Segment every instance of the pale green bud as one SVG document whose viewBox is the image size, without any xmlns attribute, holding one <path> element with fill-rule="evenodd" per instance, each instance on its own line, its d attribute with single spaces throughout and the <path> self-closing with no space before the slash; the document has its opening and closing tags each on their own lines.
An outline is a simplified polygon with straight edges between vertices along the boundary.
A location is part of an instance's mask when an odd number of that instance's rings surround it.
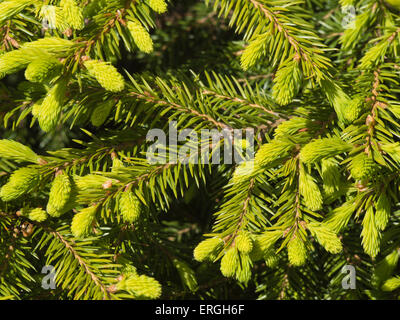
<svg viewBox="0 0 400 320">
<path fill-rule="evenodd" d="M 321 174 L 323 181 L 323 187 L 324 191 L 327 196 L 331 195 L 335 192 L 339 190 L 342 183 L 341 180 L 341 173 L 340 173 L 338 161 L 337 161 L 333 158 L 326 158 L 328 159 L 323 159 L 321 162 Z"/>
<path fill-rule="evenodd" d="M 276 73 L 273 81 L 274 83 L 272 90 L 272 95 L 274 99 L 277 103 L 281 105 L 285 105 L 289 104 L 292 100 L 298 93 L 301 87 L 302 81 L 302 74 L 298 60 L 292 58 L 288 61 L 286 61 L 280 65 Z"/>
<path fill-rule="evenodd" d="M 303 163 L 314 163 L 320 161 L 325 158 L 329 158 L 344 152 L 348 152 L 352 149 L 352 145 L 351 145 L 336 137 L 326 138 L 318 139 L 314 140 L 303 147 L 300 152 L 300 158 Z"/>
<path fill-rule="evenodd" d="M 94 109 L 92 114 L 91 117 L 91 123 L 95 126 L 101 126 L 106 120 L 115 104 L 115 103 L 111 98 L 110 100 L 102 102 Z"/>
<path fill-rule="evenodd" d="M 235 277 L 239 282 L 247 284 L 248 282 L 251 278 L 252 272 L 251 274 L 251 269 L 252 265 L 251 260 L 248 254 L 240 254 L 240 263 L 238 263 L 237 268 L 235 273 Z"/>
<path fill-rule="evenodd" d="M 364 153 L 363 152 L 353 157 L 350 166 L 350 172 L 353 178 L 357 180 L 367 179 L 373 175 L 379 167 L 374 161 L 371 157 L 369 157 Z"/>
<path fill-rule="evenodd" d="M 78 6 L 75 0 L 61 0 L 60 5 L 62 8 L 62 12 L 65 19 L 69 26 L 77 30 L 79 30 L 83 29 L 84 25 L 84 21 L 82 8 Z"/>
<path fill-rule="evenodd" d="M 383 291 L 393 291 L 399 288 L 400 286 L 400 278 L 398 277 L 394 277 L 389 279 L 388 279 L 381 287 Z"/>
<path fill-rule="evenodd" d="M 329 252 L 334 254 L 338 253 L 342 251 L 342 245 L 340 240 L 335 233 L 328 228 L 328 227 L 323 224 L 315 222 L 310 222 L 307 226 L 311 233 L 324 248 Z"/>
<path fill-rule="evenodd" d="M 71 231 L 75 238 L 82 238 L 87 236 L 90 232 L 90 230 L 93 224 L 97 210 L 97 206 L 92 206 L 83 209 L 78 213 L 74 215 L 71 225 Z"/>
<path fill-rule="evenodd" d="M 247 254 L 251 252 L 253 248 L 253 242 L 248 233 L 243 231 L 244 232 L 240 232 L 235 239 L 235 244 L 238 251 L 242 253 Z"/>
<path fill-rule="evenodd" d="M 61 31 L 67 30 L 68 26 L 68 25 L 65 18 L 63 14 L 62 8 L 58 6 L 44 4 L 41 8 L 39 14 L 39 16 L 42 21 L 46 21 L 49 29 L 57 29 Z"/>
<path fill-rule="evenodd" d="M 136 222 L 139 218 L 142 212 L 143 207 L 142 203 L 139 199 L 133 192 L 129 191 L 122 192 L 119 201 L 119 208 L 124 221 L 130 223 Z"/>
<path fill-rule="evenodd" d="M 380 234 L 376 226 L 374 212 L 372 205 L 366 211 L 364 218 L 362 222 L 363 228 L 361 232 L 362 241 L 362 245 L 365 252 L 372 257 L 376 257 L 380 250 Z"/>
<path fill-rule="evenodd" d="M 198 244 L 194 250 L 194 259 L 200 262 L 210 258 L 213 254 L 213 253 L 219 249 L 223 246 L 223 240 L 217 237 L 206 239 L 205 239 Z"/>
<path fill-rule="evenodd" d="M 12 174 L 8 182 L 1 188 L 0 193 L 0 198 L 4 201 L 10 201 L 16 199 L 25 194 L 29 192 L 38 184 L 39 180 L 39 173 L 37 169 L 29 167 L 26 167 L 15 170 Z"/>
<path fill-rule="evenodd" d="M 239 255 L 237 250 L 235 247 L 231 247 L 231 248 L 227 250 L 224 256 L 222 257 L 221 262 L 220 269 L 222 274 L 226 277 L 233 277 L 239 264 Z"/>
<path fill-rule="evenodd" d="M 30 63 L 25 71 L 25 78 L 32 82 L 37 82 L 41 83 L 53 78 L 60 70 L 62 65 L 57 59 L 53 57 L 49 57 L 48 59 L 37 59 Z"/>
<path fill-rule="evenodd" d="M 284 158 L 289 156 L 290 152 L 294 147 L 294 145 L 292 142 L 284 140 L 272 140 L 272 141 L 261 146 L 257 152 L 255 156 L 254 163 L 256 168 L 263 167 L 267 167 L 273 164 L 273 162 Z"/>
<path fill-rule="evenodd" d="M 136 267 L 135 267 L 132 265 L 128 264 L 124 266 L 121 272 L 127 277 L 134 275 L 134 276 L 138 275 Z"/>
<path fill-rule="evenodd" d="M 253 236 L 252 241 L 253 239 L 253 248 L 249 255 L 251 259 L 251 260 L 255 262 L 263 259 L 264 257 L 264 251 L 261 247 L 259 236 Z"/>
<path fill-rule="evenodd" d="M 30 0 L 7 0 L 9 1 L 4 1 L 0 3 L 0 23 L 1 23 L 22 11 L 26 7 L 29 5 L 34 3 L 34 1 Z"/>
<path fill-rule="evenodd" d="M 114 159 L 113 157 L 112 164 L 112 172 L 116 172 L 119 170 L 117 169 L 123 168 L 125 167 L 123 162 L 119 159 L 116 156 Z"/>
<path fill-rule="evenodd" d="M 305 245 L 301 238 L 298 235 L 290 240 L 287 247 L 288 251 L 288 257 L 291 264 L 295 266 L 300 266 L 304 265 L 306 261 L 307 253 Z"/>
<path fill-rule="evenodd" d="M 125 286 L 124 290 L 130 291 L 134 294 L 139 298 L 143 298 L 156 299 L 161 296 L 161 286 L 159 282 L 153 278 L 143 275 L 132 275 L 125 280 Z"/>
<path fill-rule="evenodd" d="M 253 37 L 252 41 L 250 41 L 248 45 L 244 50 L 240 58 L 241 66 L 244 70 L 247 70 L 256 64 L 259 57 L 262 49 L 265 44 L 265 37 L 261 34 L 260 33 L 257 37 Z"/>
<path fill-rule="evenodd" d="M 59 119 L 63 106 L 63 102 L 65 98 L 65 94 L 67 86 L 66 81 L 59 81 L 49 90 L 41 105 L 37 116 L 40 126 L 43 131 L 48 132 L 52 130 L 57 126 Z"/>
<path fill-rule="evenodd" d="M 311 175 L 306 172 L 303 166 L 301 166 L 299 176 L 299 190 L 300 194 L 303 198 L 305 206 L 312 211 L 317 211 L 322 209 L 323 200 L 322 195 L 318 186 L 314 179 Z"/>
<path fill-rule="evenodd" d="M 33 104 L 32 108 L 32 112 L 31 110 L 33 116 L 35 117 L 39 117 L 38 116 L 40 112 L 41 106 L 43 102 L 44 99 L 43 98 L 38 100 Z"/>
<path fill-rule="evenodd" d="M 105 184 L 106 184 L 111 181 L 111 185 L 117 182 L 117 180 L 108 178 L 100 175 L 94 174 L 87 174 L 89 175 L 81 176 L 74 176 L 74 181 L 77 188 L 79 192 L 93 191 L 94 190 L 104 189 Z"/>
<path fill-rule="evenodd" d="M 153 42 L 148 32 L 137 19 L 133 21 L 128 21 L 127 25 L 128 29 L 130 32 L 135 43 L 138 47 L 140 51 L 142 51 L 146 53 L 149 53 L 153 51 Z"/>
<path fill-rule="evenodd" d="M 14 160 L 20 162 L 28 161 L 34 163 L 38 163 L 40 157 L 33 151 L 28 147 L 16 141 L 4 139 L 0 140 L 0 157 L 5 159 Z"/>
<path fill-rule="evenodd" d="M 148 3 L 151 8 L 158 13 L 163 13 L 167 11 L 167 5 L 165 1 L 163 0 L 148 0 Z"/>
<path fill-rule="evenodd" d="M 26 216 L 31 220 L 34 221 L 41 222 L 45 221 L 48 217 L 46 211 L 41 208 L 36 208 L 32 209 L 24 209 L 22 210 L 22 214 Z"/>
<path fill-rule="evenodd" d="M 311 126 L 312 122 L 309 120 L 304 118 L 298 117 L 294 117 L 281 123 L 276 127 L 274 134 L 275 137 L 291 136 L 299 132 L 299 130 L 307 128 Z"/>
<path fill-rule="evenodd" d="M 326 95 L 329 101 L 333 106 L 340 122 L 344 122 L 344 111 L 350 103 L 351 99 L 342 89 L 338 84 L 331 79 L 323 79 L 320 83 L 322 90 Z"/>
<path fill-rule="evenodd" d="M 103 88 L 109 91 L 114 92 L 119 92 L 123 90 L 125 85 L 124 79 L 114 66 L 106 62 L 101 61 L 97 60 L 89 60 L 84 62 L 84 64 L 87 69 L 88 73 L 96 79 Z"/>
<path fill-rule="evenodd" d="M 62 38 L 56 37 L 45 37 L 37 40 L 25 43 L 20 50 L 23 49 L 27 53 L 39 50 L 46 52 L 48 54 L 54 54 L 58 57 L 65 57 L 71 52 L 78 46 L 81 45 L 77 42 L 76 42 Z M 37 58 L 37 53 L 34 57 Z"/>
<path fill-rule="evenodd" d="M 250 161 L 245 161 L 240 164 L 235 170 L 232 179 L 232 183 L 236 184 L 248 181 L 249 182 L 252 177 L 253 177 L 255 173 L 255 169 L 254 160 L 248 160 Z"/>
<path fill-rule="evenodd" d="M 54 217 L 58 217 L 65 213 L 69 209 L 68 206 L 71 196 L 72 188 L 70 179 L 68 175 L 63 173 L 56 176 L 53 182 L 50 190 L 49 199 L 47 206 L 47 211 L 50 216 Z"/>
<path fill-rule="evenodd" d="M 356 203 L 352 201 L 349 201 L 338 207 L 334 209 L 324 222 L 325 225 L 331 230 L 336 233 L 339 233 L 348 223 L 353 213 L 356 209 Z"/>
<path fill-rule="evenodd" d="M 11 74 L 23 69 L 30 63 L 35 60 L 39 58 L 45 58 L 49 56 L 46 53 L 39 49 L 30 49 L 20 48 L 20 49 L 7 52 L 0 56 L 0 78 L 2 78 L 6 75 Z"/>
<path fill-rule="evenodd" d="M 351 100 L 348 105 L 344 110 L 343 115 L 345 120 L 349 123 L 353 122 L 359 118 L 363 110 L 363 103 L 365 102 L 363 98 L 361 97 L 356 97 Z"/>
<path fill-rule="evenodd" d="M 381 231 L 385 229 L 389 220 L 390 215 L 391 211 L 391 205 L 388 197 L 386 193 L 381 193 L 375 206 L 375 220 L 377 228 Z"/>
<path fill-rule="evenodd" d="M 263 254 L 274 245 L 276 241 L 282 237 L 283 233 L 283 232 L 278 230 L 276 231 L 266 231 L 257 237 L 256 240 L 257 241 L 259 246 L 263 253 Z"/>
</svg>

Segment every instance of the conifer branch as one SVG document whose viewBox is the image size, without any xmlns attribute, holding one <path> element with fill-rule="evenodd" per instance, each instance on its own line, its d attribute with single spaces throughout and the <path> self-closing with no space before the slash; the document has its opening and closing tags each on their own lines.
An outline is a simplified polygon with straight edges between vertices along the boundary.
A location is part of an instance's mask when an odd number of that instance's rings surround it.
<svg viewBox="0 0 400 320">
<path fill-rule="evenodd" d="M 106 287 L 96 275 L 91 271 L 90 267 L 86 264 L 84 260 L 76 251 L 70 244 L 59 232 L 55 231 L 47 231 L 59 240 L 71 253 L 74 257 L 79 263 L 79 264 L 85 271 L 90 277 L 95 284 L 100 288 L 104 295 L 105 300 L 106 299 L 110 299 L 110 295 Z"/>
</svg>

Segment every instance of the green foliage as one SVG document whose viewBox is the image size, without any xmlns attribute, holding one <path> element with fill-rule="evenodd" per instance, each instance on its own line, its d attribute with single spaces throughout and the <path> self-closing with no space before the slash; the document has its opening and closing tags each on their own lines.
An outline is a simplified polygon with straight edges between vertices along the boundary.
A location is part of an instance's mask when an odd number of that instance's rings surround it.
<svg viewBox="0 0 400 320">
<path fill-rule="evenodd" d="M 317 184 L 311 175 L 307 173 L 302 166 L 299 173 L 299 193 L 302 197 L 304 201 L 304 205 L 309 209 L 313 211 L 317 211 L 322 209 L 322 204 L 323 202 L 322 195 Z"/>
<path fill-rule="evenodd" d="M 0 299 L 220 299 L 229 298 L 268 299 L 398 299 L 400 286 L 398 265 L 400 242 L 399 224 L 400 116 L 399 46 L 400 14 L 394 1 L 212 0 L 199 1 L 131 0 L 92 1 L 70 0 L 40 1 L 8 0 L 0 2 L 0 121 Z M 254 131 L 252 138 L 236 137 L 232 143 L 238 154 L 220 158 L 218 165 L 210 161 L 231 142 L 225 136 L 219 142 L 201 134 L 203 129 L 228 133 Z M 357 290 L 342 290 L 342 267 L 351 264 L 357 269 Z M 44 290 L 41 285 L 40 269 L 47 264 L 56 267 L 56 289 Z M 181 137 L 189 131 L 199 139 L 194 146 L 181 141 L 174 146 L 171 125 L 175 124 Z M 149 138 L 151 128 L 166 133 L 166 147 Z M 341 7 L 353 5 L 357 16 L 348 26 L 343 23 L 347 18 Z M 190 151 L 200 151 L 200 163 L 183 161 Z M 160 147 L 156 153 L 159 161 L 149 161 L 148 150 L 156 145 Z M 240 149 L 255 146 L 248 154 Z"/>
</svg>

